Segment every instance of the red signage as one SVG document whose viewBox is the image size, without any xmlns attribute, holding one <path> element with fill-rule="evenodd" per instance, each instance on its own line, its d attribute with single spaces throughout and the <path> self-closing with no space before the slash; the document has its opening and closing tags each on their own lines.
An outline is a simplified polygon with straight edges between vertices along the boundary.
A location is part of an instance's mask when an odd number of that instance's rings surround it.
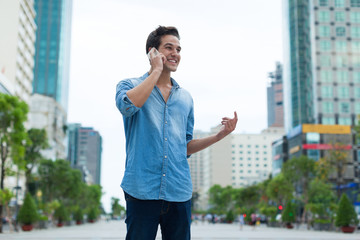
<svg viewBox="0 0 360 240">
<path fill-rule="evenodd" d="M 328 150 L 333 149 L 333 145 L 329 144 L 304 144 L 302 145 L 303 149 L 320 150 Z M 348 150 L 352 149 L 352 145 L 345 145 L 343 146 L 338 146 L 334 148 L 344 149 L 342 150 Z"/>
</svg>

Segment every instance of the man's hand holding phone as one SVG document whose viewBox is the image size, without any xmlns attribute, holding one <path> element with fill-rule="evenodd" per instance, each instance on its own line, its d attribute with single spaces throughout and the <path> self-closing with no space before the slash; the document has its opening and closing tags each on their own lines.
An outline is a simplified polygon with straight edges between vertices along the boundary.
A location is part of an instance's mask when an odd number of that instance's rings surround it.
<svg viewBox="0 0 360 240">
<path fill-rule="evenodd" d="M 164 64 L 166 59 L 164 55 L 160 53 L 159 53 L 157 49 L 153 47 L 148 53 L 147 55 L 149 59 L 153 70 L 159 70 L 161 73 L 163 69 L 163 64 Z"/>
</svg>

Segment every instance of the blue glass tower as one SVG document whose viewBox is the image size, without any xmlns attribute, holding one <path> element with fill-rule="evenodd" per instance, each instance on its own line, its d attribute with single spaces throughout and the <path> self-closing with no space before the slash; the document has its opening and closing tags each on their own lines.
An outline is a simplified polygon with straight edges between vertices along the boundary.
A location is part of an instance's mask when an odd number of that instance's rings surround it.
<svg viewBox="0 0 360 240">
<path fill-rule="evenodd" d="M 68 96 L 69 68 L 70 52 L 71 23 L 72 9 L 72 0 L 35 0 L 35 5 L 36 17 L 35 21 L 37 25 L 35 58 L 33 92 L 54 98 L 67 112 Z"/>
</svg>

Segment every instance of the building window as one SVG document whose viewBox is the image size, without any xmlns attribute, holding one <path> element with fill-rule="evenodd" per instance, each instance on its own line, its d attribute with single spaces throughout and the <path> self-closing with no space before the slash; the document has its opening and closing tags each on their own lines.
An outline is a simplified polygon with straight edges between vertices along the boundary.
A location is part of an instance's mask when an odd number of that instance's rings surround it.
<svg viewBox="0 0 360 240">
<path fill-rule="evenodd" d="M 322 67 L 331 67 L 331 57 L 329 56 L 321 56 L 320 58 L 320 62 Z"/>
<path fill-rule="evenodd" d="M 335 21 L 338 22 L 345 22 L 345 12 L 335 12 Z"/>
<path fill-rule="evenodd" d="M 240 167 L 243 167 L 243 164 L 240 164 Z"/>
<path fill-rule="evenodd" d="M 360 87 L 356 87 L 354 90 L 354 97 L 358 99 L 360 99 Z"/>
<path fill-rule="evenodd" d="M 342 113 L 350 113 L 350 103 L 346 102 L 340 102 L 339 105 L 339 112 Z"/>
<path fill-rule="evenodd" d="M 336 36 L 338 37 L 342 37 L 346 36 L 346 31 L 345 27 L 341 27 L 343 26 L 339 27 L 336 27 Z"/>
<path fill-rule="evenodd" d="M 267 164 L 264 164 L 264 167 L 267 167 Z"/>
<path fill-rule="evenodd" d="M 232 160 L 235 160 L 235 157 L 232 157 Z"/>
<path fill-rule="evenodd" d="M 254 146 L 257 148 L 259 148 L 259 145 Z"/>
<path fill-rule="evenodd" d="M 256 151 L 255 154 L 259 154 L 259 151 Z"/>
<path fill-rule="evenodd" d="M 358 72 L 354 71 L 353 74 L 353 81 L 356 83 L 360 83 L 360 72 Z"/>
<path fill-rule="evenodd" d="M 347 57 L 345 56 L 337 56 L 336 59 L 337 63 L 337 67 L 341 68 L 343 67 L 347 67 L 348 63 L 347 65 Z"/>
<path fill-rule="evenodd" d="M 360 12 L 351 12 L 350 15 L 350 21 L 353 23 L 360 23 Z"/>
<path fill-rule="evenodd" d="M 251 145 L 246 146 L 249 148 L 251 148 Z"/>
<path fill-rule="evenodd" d="M 346 52 L 347 50 L 347 42 L 345 41 L 336 41 L 335 47 L 336 45 L 336 51 L 339 52 Z"/>
<path fill-rule="evenodd" d="M 331 51 L 331 42 L 326 40 L 321 41 L 319 42 L 320 46 L 320 50 L 323 51 Z"/>
<path fill-rule="evenodd" d="M 249 170 L 248 169 L 248 173 L 251 173 L 253 171 Z"/>
<path fill-rule="evenodd" d="M 354 68 L 360 68 L 360 57 L 358 56 L 353 55 L 352 58 L 352 63 Z"/>
<path fill-rule="evenodd" d="M 243 160 L 243 157 L 238 158 L 241 160 Z"/>
<path fill-rule="evenodd" d="M 246 152 L 249 154 L 251 154 L 251 151 Z"/>
<path fill-rule="evenodd" d="M 248 167 L 251 167 L 251 164 L 248 164 Z"/>
<path fill-rule="evenodd" d="M 333 111 L 333 102 L 323 101 L 322 104 L 322 112 L 325 113 L 333 113 L 334 109 Z"/>
<path fill-rule="evenodd" d="M 239 151 L 240 154 L 244 153 L 242 152 L 244 151 Z"/>
<path fill-rule="evenodd" d="M 337 81 L 343 83 L 348 82 L 348 72 L 344 71 L 338 71 L 337 74 Z"/>
<path fill-rule="evenodd" d="M 341 8 L 345 7 L 345 0 L 335 0 L 335 7 Z"/>
<path fill-rule="evenodd" d="M 344 117 L 340 117 L 339 120 L 339 125 L 351 125 L 351 119 L 349 118 Z"/>
<path fill-rule="evenodd" d="M 251 158 L 249 156 L 248 160 L 251 161 Z"/>
<path fill-rule="evenodd" d="M 319 0 L 319 5 L 323 7 L 329 6 L 328 5 L 328 0 Z"/>
<path fill-rule="evenodd" d="M 356 114 L 360 114 L 360 102 L 356 102 L 355 105 L 355 112 Z"/>
<path fill-rule="evenodd" d="M 264 161 L 267 161 L 267 158 L 263 158 Z"/>
<path fill-rule="evenodd" d="M 360 42 L 357 42 L 353 41 L 352 44 L 352 48 L 353 52 L 355 52 L 359 53 L 360 51 Z"/>
<path fill-rule="evenodd" d="M 349 98 L 349 87 L 343 86 L 339 86 L 338 89 L 338 97 L 342 99 L 346 99 Z"/>
<path fill-rule="evenodd" d="M 321 74 L 321 82 L 332 82 L 332 72 L 330 71 L 321 71 L 320 76 Z"/>
<path fill-rule="evenodd" d="M 232 148 L 236 147 L 234 146 L 236 145 L 232 145 Z"/>
<path fill-rule="evenodd" d="M 332 86 L 322 86 L 321 89 L 321 96 L 324 98 L 332 98 L 333 96 L 333 90 Z"/>
<path fill-rule="evenodd" d="M 335 119 L 331 117 L 322 117 L 322 124 L 329 125 L 334 125 L 335 123 Z"/>
<path fill-rule="evenodd" d="M 240 173 L 243 173 L 243 170 L 240 170 Z"/>
<path fill-rule="evenodd" d="M 351 7 L 360 7 L 360 0 L 351 0 L 350 3 Z"/>
<path fill-rule="evenodd" d="M 351 37 L 354 38 L 360 38 L 360 27 L 356 26 L 352 26 L 354 27 L 351 27 Z"/>
<path fill-rule="evenodd" d="M 319 11 L 318 14 L 318 21 L 321 22 L 329 22 L 330 20 L 330 16 L 329 11 Z"/>
<path fill-rule="evenodd" d="M 266 150 L 265 152 L 264 150 L 263 154 L 267 154 Z"/>
<path fill-rule="evenodd" d="M 244 145 L 239 145 L 240 148 L 244 147 L 242 146 Z"/>
<path fill-rule="evenodd" d="M 319 26 L 319 36 L 322 37 L 330 37 L 330 26 Z"/>
<path fill-rule="evenodd" d="M 257 167 L 259 167 L 259 164 L 254 165 Z"/>
<path fill-rule="evenodd" d="M 256 161 L 259 161 L 259 158 L 256 158 Z"/>
</svg>

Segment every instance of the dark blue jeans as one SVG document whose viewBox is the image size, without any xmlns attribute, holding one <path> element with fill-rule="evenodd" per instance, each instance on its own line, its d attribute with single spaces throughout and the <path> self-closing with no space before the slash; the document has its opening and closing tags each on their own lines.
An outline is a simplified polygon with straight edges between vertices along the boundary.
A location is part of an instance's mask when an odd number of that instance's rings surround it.
<svg viewBox="0 0 360 240">
<path fill-rule="evenodd" d="M 140 200 L 133 197 L 126 193 L 125 192 L 126 208 L 126 217 L 127 231 L 126 240 L 155 240 L 159 223 L 160 225 L 163 240 L 190 240 L 191 210 L 191 200 L 184 202 L 170 202 L 162 200 Z"/>
</svg>

